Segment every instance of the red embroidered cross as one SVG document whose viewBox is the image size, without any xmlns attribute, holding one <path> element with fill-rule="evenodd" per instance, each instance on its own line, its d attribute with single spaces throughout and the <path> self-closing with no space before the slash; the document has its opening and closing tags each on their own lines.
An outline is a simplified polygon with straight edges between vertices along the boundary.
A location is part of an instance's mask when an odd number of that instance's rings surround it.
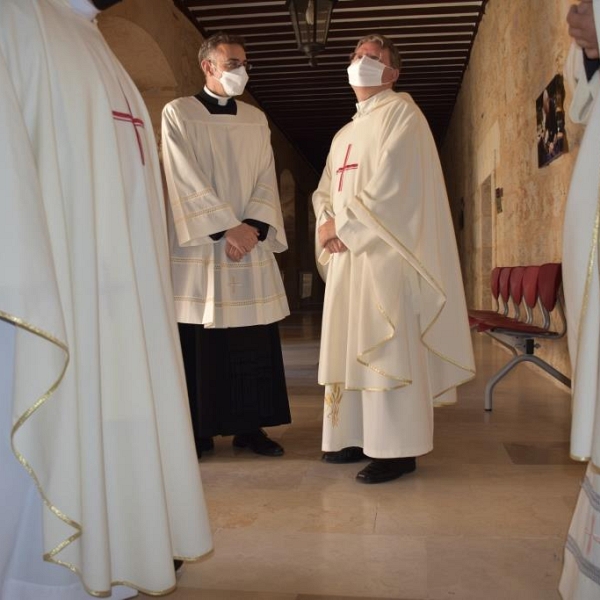
<svg viewBox="0 0 600 600">
<path fill-rule="evenodd" d="M 343 182 L 344 172 L 348 170 L 353 170 L 358 168 L 358 163 L 348 164 L 348 160 L 352 145 L 349 143 L 343 165 L 335 172 L 340 174 L 340 178 L 338 187 L 338 191 L 342 191 L 343 186 Z"/>
<path fill-rule="evenodd" d="M 133 116 L 129 103 L 126 98 L 127 105 L 129 112 L 125 113 L 113 110 L 112 113 L 115 120 L 127 122 L 131 123 L 133 126 L 137 141 L 140 152 L 142 164 L 145 165 L 145 161 L 141 137 L 137 128 L 139 127 L 144 128 L 144 123 L 142 119 Z"/>
</svg>

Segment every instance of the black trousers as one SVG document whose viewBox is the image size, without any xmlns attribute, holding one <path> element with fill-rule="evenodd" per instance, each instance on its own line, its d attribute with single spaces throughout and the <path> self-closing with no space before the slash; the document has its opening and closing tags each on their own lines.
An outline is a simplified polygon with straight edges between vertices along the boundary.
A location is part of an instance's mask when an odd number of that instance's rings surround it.
<svg viewBox="0 0 600 600">
<path fill-rule="evenodd" d="M 207 329 L 200 325 L 179 323 L 179 328 L 194 434 L 197 444 L 199 438 L 252 432 L 264 426 L 272 426 L 291 422 L 279 332 L 277 324 L 221 329 Z"/>
</svg>

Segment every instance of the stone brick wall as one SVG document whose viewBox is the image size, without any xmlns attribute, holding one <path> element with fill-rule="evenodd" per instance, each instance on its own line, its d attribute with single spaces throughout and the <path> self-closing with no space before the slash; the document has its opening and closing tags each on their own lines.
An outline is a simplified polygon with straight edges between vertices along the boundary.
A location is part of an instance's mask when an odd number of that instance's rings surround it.
<svg viewBox="0 0 600 600">
<path fill-rule="evenodd" d="M 441 155 L 457 232 L 469 306 L 485 308 L 490 307 L 489 272 L 493 266 L 536 264 L 561 260 L 563 215 L 570 178 L 583 130 L 567 119 L 568 152 L 543 168 L 538 168 L 535 101 L 555 75 L 561 74 L 570 43 L 565 20 L 570 0 L 490 0 L 479 30 Z M 570 372 L 566 342 L 547 345 L 540 355 L 564 372 Z M 502 188 L 502 212 L 497 212 L 495 189 Z M 568 109 L 570 94 L 568 89 L 564 108 Z"/>
</svg>

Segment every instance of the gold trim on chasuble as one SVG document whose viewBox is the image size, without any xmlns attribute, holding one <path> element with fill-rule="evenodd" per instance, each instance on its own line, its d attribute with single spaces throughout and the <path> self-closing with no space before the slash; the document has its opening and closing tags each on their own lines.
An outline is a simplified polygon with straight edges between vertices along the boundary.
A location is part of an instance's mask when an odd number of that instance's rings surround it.
<svg viewBox="0 0 600 600">
<path fill-rule="evenodd" d="M 19 452 L 14 443 L 14 438 L 17 432 L 26 422 L 56 391 L 64 378 L 70 359 L 70 354 L 67 344 L 49 333 L 37 327 L 26 322 L 20 318 L 0 310 L 0 319 L 20 328 L 49 342 L 64 352 L 65 358 L 62 370 L 57 378 L 44 394 L 37 399 L 19 418 L 11 430 L 11 448 L 14 455 L 32 479 L 46 507 L 59 519 L 67 525 L 75 529 L 74 533 L 48 552 L 43 554 L 43 560 L 50 563 L 65 567 L 78 576 L 83 587 L 90 596 L 102 598 L 112 596 L 112 587 L 121 585 L 129 587 L 151 596 L 162 596 L 175 590 L 176 585 L 158 592 L 144 589 L 128 581 L 111 581 L 111 589 L 107 591 L 94 591 L 87 587 L 83 580 L 81 572 L 76 566 L 56 558 L 58 554 L 82 535 L 82 526 L 63 512 L 49 500 L 43 489 L 35 472 L 25 457 Z M 198 560 L 202 555 L 188 558 L 176 557 L 182 560 L 191 561 Z"/>
<path fill-rule="evenodd" d="M 329 410 L 327 417 L 331 419 L 332 425 L 335 428 L 339 423 L 339 416 L 340 406 L 343 396 L 342 386 L 338 384 L 334 384 L 331 388 L 330 392 L 325 394 L 324 401 Z"/>
<path fill-rule="evenodd" d="M 75 567 L 53 558 L 61 551 L 81 536 L 82 526 L 69 517 L 50 501 L 43 489 L 35 472 L 25 457 L 17 448 L 14 441 L 15 435 L 26 422 L 57 390 L 65 375 L 70 359 L 70 354 L 67 344 L 49 333 L 13 315 L 0 310 L 0 319 L 5 321 L 52 344 L 61 350 L 65 356 L 63 367 L 57 378 L 52 384 L 17 420 L 11 428 L 11 447 L 13 454 L 32 479 L 45 505 L 56 517 L 75 530 L 73 534 L 61 542 L 54 548 L 42 556 L 45 561 L 65 566 L 76 573 Z"/>
<path fill-rule="evenodd" d="M 592 234 L 592 240 L 586 273 L 586 280 L 584 286 L 584 291 L 578 326 L 577 339 L 577 360 L 579 361 L 581 354 L 580 342 L 582 338 L 581 334 L 583 326 L 589 307 L 589 301 L 591 282 L 595 262 L 598 269 L 597 257 L 598 259 L 598 241 L 600 225 L 600 182 L 597 193 L 597 199 L 596 212 Z M 591 456 L 584 457 L 570 454 L 570 458 L 575 461 L 584 462 L 591 461 Z M 577 377 L 573 377 L 572 400 L 575 396 L 575 390 L 577 383 Z M 600 469 L 600 465 L 596 465 L 592 462 L 595 467 Z"/>
<path fill-rule="evenodd" d="M 396 329 L 393 323 L 380 304 L 377 304 L 377 308 L 383 317 L 388 323 L 392 331 L 389 335 L 373 346 L 361 352 L 357 357 L 357 362 L 370 369 L 380 375 L 389 379 L 393 379 L 400 382 L 400 385 L 387 389 L 397 389 L 412 384 L 412 380 L 401 376 L 391 375 L 363 358 L 366 354 L 370 353 L 383 346 L 391 340 L 393 339 Z M 382 389 L 381 391 L 387 391 Z"/>
<path fill-rule="evenodd" d="M 444 300 L 438 311 L 424 330 L 421 336 L 421 341 L 426 348 L 433 354 L 471 375 L 445 390 L 435 395 L 434 398 L 445 393 L 450 390 L 471 380 L 475 377 L 475 369 L 461 364 L 442 354 L 430 346 L 424 339 L 425 336 L 439 318 L 447 300 L 446 296 L 441 285 L 427 270 L 419 259 L 389 230 L 379 220 L 365 205 L 361 198 L 356 199 L 364 209 L 370 219 L 403 249 L 406 254 L 417 264 L 422 271 L 418 273 L 435 288 Z M 442 405 L 452 403 L 439 403 Z"/>
</svg>

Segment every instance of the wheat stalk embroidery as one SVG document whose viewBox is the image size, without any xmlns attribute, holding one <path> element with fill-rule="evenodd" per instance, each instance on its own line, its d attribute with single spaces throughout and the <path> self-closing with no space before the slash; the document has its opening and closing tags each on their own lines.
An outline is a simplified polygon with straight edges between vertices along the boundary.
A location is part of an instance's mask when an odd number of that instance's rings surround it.
<svg viewBox="0 0 600 600">
<path fill-rule="evenodd" d="M 341 400 L 343 395 L 341 387 L 339 384 L 335 384 L 330 388 L 330 392 L 325 395 L 325 403 L 329 409 L 327 416 L 331 419 L 333 427 L 337 426 L 339 421 L 339 413 Z"/>
</svg>

